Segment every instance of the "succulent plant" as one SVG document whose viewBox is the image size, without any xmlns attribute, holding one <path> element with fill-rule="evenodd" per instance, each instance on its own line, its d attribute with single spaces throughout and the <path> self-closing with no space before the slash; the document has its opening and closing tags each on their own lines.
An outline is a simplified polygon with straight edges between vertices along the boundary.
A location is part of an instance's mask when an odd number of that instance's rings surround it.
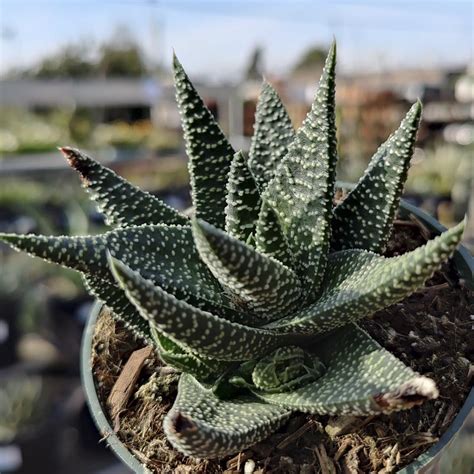
<svg viewBox="0 0 474 474">
<path fill-rule="evenodd" d="M 335 79 L 336 45 L 331 46 L 311 110 L 296 133 L 276 91 L 265 82 L 257 107 L 255 131 L 248 157 L 233 149 L 175 57 L 174 66 L 177 102 L 180 109 L 188 155 L 194 213 L 189 218 L 132 185 L 76 149 L 61 149 L 114 229 L 102 235 L 79 237 L 53 237 L 3 234 L 0 238 L 15 248 L 80 271 L 90 292 L 106 304 L 129 329 L 155 346 L 163 361 L 182 372 L 176 402 L 164 420 L 164 430 L 172 445 L 187 455 L 204 458 L 227 455 L 252 445 L 278 429 L 295 411 L 317 414 L 374 414 L 408 408 L 438 395 L 434 381 L 411 370 L 381 346 L 356 324 L 359 320 L 404 298 L 421 286 L 452 255 L 462 236 L 462 223 L 411 252 L 389 259 L 382 255 L 392 229 L 412 153 L 422 105 L 415 102 L 396 132 L 376 151 L 364 175 L 343 201 L 334 205 L 337 152 L 335 118 Z"/>
</svg>

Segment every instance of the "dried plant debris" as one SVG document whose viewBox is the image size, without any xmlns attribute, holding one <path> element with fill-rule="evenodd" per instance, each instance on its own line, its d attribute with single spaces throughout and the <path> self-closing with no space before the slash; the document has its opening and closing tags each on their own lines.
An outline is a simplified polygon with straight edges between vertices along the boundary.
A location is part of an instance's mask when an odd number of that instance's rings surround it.
<svg viewBox="0 0 474 474">
<path fill-rule="evenodd" d="M 438 440 L 451 423 L 462 405 L 473 381 L 474 347 L 470 333 L 472 325 L 470 315 L 474 313 L 474 295 L 460 283 L 451 267 L 447 264 L 442 271 L 436 273 L 424 288 L 391 307 L 380 311 L 361 324 L 371 336 L 415 371 L 426 374 L 435 381 L 440 393 L 438 398 L 413 409 L 390 414 L 365 417 L 347 416 L 332 417 L 295 414 L 279 431 L 260 443 L 231 457 L 215 460 L 200 461 L 184 456 L 173 449 L 167 441 L 162 428 L 163 419 L 175 399 L 178 375 L 160 372 L 160 361 L 154 356 L 145 366 L 137 382 L 135 392 L 121 416 L 120 428 L 117 434 L 134 455 L 153 472 L 162 473 L 327 473 L 348 474 L 365 472 L 384 473 L 395 472 L 413 460 Z M 100 398 L 104 404 L 131 353 L 144 345 L 140 340 L 136 340 L 104 309 L 99 317 L 94 344 L 93 365 Z M 387 246 L 386 254 L 393 257 L 424 244 L 427 236 L 417 223 L 396 220 L 394 233 Z M 450 282 L 454 277 L 454 286 L 446 280 L 445 274 L 450 275 Z"/>
</svg>

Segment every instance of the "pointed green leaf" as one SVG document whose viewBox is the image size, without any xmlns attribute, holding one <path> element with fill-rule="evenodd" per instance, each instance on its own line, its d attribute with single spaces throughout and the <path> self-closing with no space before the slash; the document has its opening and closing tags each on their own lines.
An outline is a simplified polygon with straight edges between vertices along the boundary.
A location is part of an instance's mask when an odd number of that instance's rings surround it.
<svg viewBox="0 0 474 474">
<path fill-rule="evenodd" d="M 196 216 L 205 220 L 222 229 L 225 228 L 226 187 L 232 159 L 235 152 L 212 115 L 195 89 L 175 55 L 174 57 L 173 66 L 177 102 L 181 116 L 187 153 L 189 158 L 189 169 L 190 173 L 192 198 Z"/>
<path fill-rule="evenodd" d="M 112 260 L 112 269 L 116 279 L 140 313 L 153 326 L 179 344 L 203 356 L 221 360 L 234 361 L 245 360 L 260 356 L 270 349 L 280 344 L 286 339 L 282 336 L 278 336 L 267 330 L 253 328 L 225 320 L 182 301 L 145 279 L 118 260 Z"/>
<path fill-rule="evenodd" d="M 206 266 L 201 260 L 195 247 L 190 227 L 158 225 L 154 226 L 141 226 L 118 229 L 98 236 L 80 237 L 49 237 L 32 235 L 20 236 L 12 234 L 0 234 L 0 239 L 18 249 L 52 262 L 98 277 L 110 276 L 106 255 L 107 249 L 115 257 L 120 259 L 135 269 L 140 269 L 143 275 L 177 296 L 207 310 L 217 311 L 223 317 L 240 319 L 240 315 Z"/>
<path fill-rule="evenodd" d="M 299 280 L 293 272 L 278 261 L 260 254 L 247 245 L 229 236 L 224 232 L 201 220 L 194 219 L 192 226 L 195 243 L 201 258 L 207 265 L 216 278 L 236 297 L 239 303 L 264 319 L 273 320 L 286 313 L 295 306 L 301 295 Z"/>
<path fill-rule="evenodd" d="M 264 82 L 257 106 L 255 120 L 255 130 L 252 138 L 249 155 L 249 166 L 260 190 L 263 191 L 274 176 L 276 168 L 280 163 L 283 157 L 287 154 L 288 146 L 294 138 L 295 134 L 290 118 L 275 89 L 269 83 Z"/>
<path fill-rule="evenodd" d="M 437 398 L 438 394 L 435 383 L 429 378 L 420 376 L 383 348 L 357 325 L 349 325 L 316 342 L 313 350 L 326 366 L 326 372 L 318 380 L 288 392 L 270 393 L 251 390 L 263 400 L 282 407 L 309 413 L 325 415 L 366 415 L 389 412 L 409 408 L 430 399 Z"/>
<path fill-rule="evenodd" d="M 62 152 L 70 164 L 80 175 L 83 187 L 90 193 L 92 198 L 97 204 L 98 210 L 105 215 L 108 224 L 122 227 L 146 224 L 178 224 L 185 225 L 189 224 L 189 220 L 178 212 L 154 196 L 141 190 L 77 149 L 63 146 Z"/>
<path fill-rule="evenodd" d="M 382 253 L 390 236 L 394 219 L 399 206 L 400 199 L 413 152 L 422 109 L 420 101 L 413 105 L 398 129 L 377 151 L 371 160 L 365 173 L 355 188 L 348 195 L 334 210 L 332 229 L 332 248 L 337 250 L 358 248 L 378 253 Z"/>
<path fill-rule="evenodd" d="M 220 400 L 211 391 L 204 388 L 191 376 L 183 374 L 180 379 L 177 398 L 172 408 L 165 418 L 164 423 L 164 430 L 168 439 L 175 448 L 186 455 L 201 458 L 208 458 L 221 457 L 238 452 L 264 439 L 278 429 L 291 416 L 291 411 L 274 405 L 268 404 L 250 396 L 242 396 L 229 400 Z"/>
<path fill-rule="evenodd" d="M 335 98 L 335 77 L 336 49 L 334 44 L 329 52 L 313 105 L 277 170 L 274 178 L 269 184 L 262 196 L 263 200 L 268 202 L 275 211 L 295 261 L 297 273 L 305 290 L 305 296 L 310 302 L 316 298 L 323 278 L 329 246 L 337 153 L 336 149 Z"/>
<path fill-rule="evenodd" d="M 84 276 L 84 282 L 88 292 L 103 302 L 113 311 L 113 315 L 123 323 L 135 335 L 157 346 L 159 355 L 162 361 L 178 370 L 192 374 L 199 380 L 206 381 L 214 379 L 226 368 L 226 364 L 216 360 L 205 360 L 187 351 L 178 344 L 174 342 L 149 324 L 148 320 L 142 317 L 134 305 L 127 297 L 123 289 L 118 286 L 114 277 L 110 274 L 106 280 L 92 276 Z"/>
<path fill-rule="evenodd" d="M 294 261 L 289 250 L 288 245 L 282 232 L 281 227 L 273 210 L 266 201 L 262 203 L 255 231 L 255 247 L 258 252 L 265 255 L 276 259 L 288 267 L 294 269 Z"/>
<path fill-rule="evenodd" d="M 62 236 L 46 236 L 30 234 L 26 235 L 8 234 L 0 233 L 0 240 L 8 244 L 16 250 L 25 252 L 34 257 L 39 257 L 49 262 L 56 263 L 68 268 L 83 272 L 96 271 L 100 274 L 100 270 L 106 268 L 105 249 L 103 236 L 72 237 Z"/>
<path fill-rule="evenodd" d="M 237 152 L 234 157 L 231 168 L 227 188 L 227 206 L 225 211 L 226 217 L 226 232 L 231 236 L 246 243 L 253 232 L 255 228 L 255 222 L 257 221 L 261 204 L 261 200 L 253 177 L 249 170 L 246 158 L 242 152 Z"/>
<path fill-rule="evenodd" d="M 124 291 L 117 285 L 112 275 L 108 274 L 101 278 L 94 275 L 83 275 L 83 279 L 87 292 L 102 301 L 112 312 L 115 318 L 122 322 L 126 328 L 133 332 L 135 336 L 150 342 L 152 341 L 149 322 L 142 318 L 132 303 L 127 298 Z"/>
<path fill-rule="evenodd" d="M 423 285 L 428 278 L 453 254 L 462 237 L 464 221 L 421 247 L 403 255 L 391 258 L 385 258 L 373 253 L 361 250 L 343 250 L 330 255 L 321 295 L 317 302 L 292 315 L 265 326 L 283 332 L 290 332 L 315 334 L 326 332 L 367 316 L 404 298 Z"/>
<path fill-rule="evenodd" d="M 257 185 L 261 192 L 263 191 L 274 176 L 276 169 L 288 151 L 288 147 L 295 137 L 295 133 L 289 116 L 276 91 L 269 83 L 265 82 L 257 104 L 257 108 L 255 120 L 255 130 L 251 144 L 248 163 Z M 267 203 L 263 202 L 256 223 L 255 237 L 256 247 L 259 252 L 277 259 L 291 269 L 293 262 L 279 223 L 272 209 Z"/>
</svg>

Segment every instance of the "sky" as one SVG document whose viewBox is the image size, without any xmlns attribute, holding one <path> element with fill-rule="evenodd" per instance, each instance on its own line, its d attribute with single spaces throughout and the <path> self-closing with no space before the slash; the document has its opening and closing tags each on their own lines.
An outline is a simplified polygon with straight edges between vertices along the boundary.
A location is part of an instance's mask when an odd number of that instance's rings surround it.
<svg viewBox="0 0 474 474">
<path fill-rule="evenodd" d="M 272 74 L 283 74 L 294 64 L 305 49 L 312 45 L 330 43 L 333 37 L 337 38 L 339 66 L 344 71 L 382 70 L 419 66 L 425 67 L 463 65 L 474 61 L 474 0 L 335 0 L 329 1 L 303 0 L 18 0 L 0 0 L 0 74 L 12 68 L 33 64 L 46 55 L 58 50 L 64 44 L 81 41 L 95 44 L 111 36 L 118 26 L 126 25 L 152 61 L 170 64 L 173 47 L 188 71 L 195 76 L 223 80 L 232 80 L 240 77 L 252 50 L 257 45 L 263 47 L 266 72 Z"/>
</svg>

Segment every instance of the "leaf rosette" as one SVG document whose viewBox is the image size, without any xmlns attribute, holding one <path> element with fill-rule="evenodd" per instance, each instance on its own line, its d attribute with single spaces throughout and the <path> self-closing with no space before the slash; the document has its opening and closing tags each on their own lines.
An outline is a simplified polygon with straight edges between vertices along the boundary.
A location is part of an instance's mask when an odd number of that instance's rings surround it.
<svg viewBox="0 0 474 474">
<path fill-rule="evenodd" d="M 296 411 L 317 414 L 344 414 L 367 415 L 404 409 L 438 396 L 434 381 L 415 372 L 382 347 L 357 325 L 358 321 L 406 297 L 421 286 L 452 255 L 461 239 L 463 222 L 411 252 L 390 259 L 382 256 L 393 226 L 413 150 L 421 114 L 421 103 L 414 103 L 399 127 L 374 155 L 359 182 L 341 203 L 333 206 L 337 157 L 335 109 L 335 83 L 336 45 L 331 46 L 311 109 L 299 130 L 294 130 L 287 112 L 273 86 L 264 83 L 257 108 L 255 130 L 249 153 L 235 152 L 176 58 L 173 64 L 178 107 L 180 111 L 189 162 L 194 216 L 188 217 L 131 184 L 80 151 L 66 146 L 61 150 L 113 229 L 101 235 L 78 237 L 0 234 L 0 239 L 15 248 L 80 272 L 90 293 L 110 307 L 116 318 L 155 347 L 163 362 L 182 372 L 176 401 L 164 421 L 164 430 L 172 445 L 187 455 L 203 458 L 228 455 L 256 443 L 275 431 Z"/>
</svg>

